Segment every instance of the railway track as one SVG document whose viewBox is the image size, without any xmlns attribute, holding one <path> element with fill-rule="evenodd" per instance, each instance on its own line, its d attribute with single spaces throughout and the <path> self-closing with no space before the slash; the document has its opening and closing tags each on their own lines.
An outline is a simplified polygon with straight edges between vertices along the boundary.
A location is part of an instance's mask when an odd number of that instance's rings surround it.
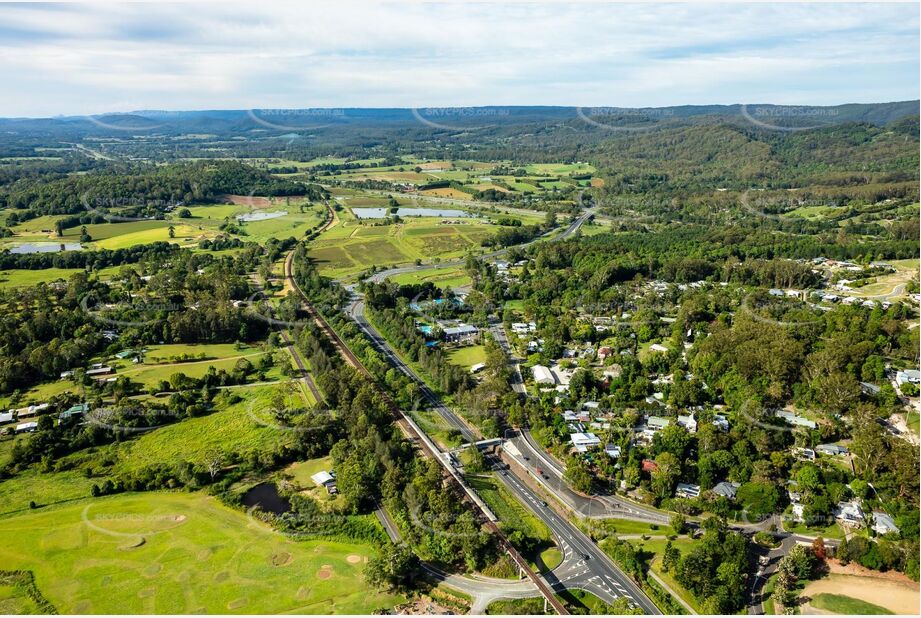
<svg viewBox="0 0 921 618">
<path fill-rule="evenodd" d="M 559 615 L 569 615 L 567 609 L 556 597 L 549 585 L 533 571 L 528 563 L 512 545 L 494 521 L 495 517 L 475 495 L 459 476 L 430 439 L 396 404 L 384 388 L 380 386 L 375 378 L 310 302 L 296 281 L 293 275 L 294 249 L 287 256 L 285 262 L 285 276 L 294 290 L 298 293 L 309 316 L 333 344 L 339 353 L 347 363 L 375 384 L 401 430 L 418 444 L 426 456 L 434 459 L 448 472 L 448 476 L 460 486 L 466 498 L 483 516 L 487 529 L 494 534 L 503 550 L 509 555 L 521 571 L 528 577 L 548 603 Z"/>
</svg>

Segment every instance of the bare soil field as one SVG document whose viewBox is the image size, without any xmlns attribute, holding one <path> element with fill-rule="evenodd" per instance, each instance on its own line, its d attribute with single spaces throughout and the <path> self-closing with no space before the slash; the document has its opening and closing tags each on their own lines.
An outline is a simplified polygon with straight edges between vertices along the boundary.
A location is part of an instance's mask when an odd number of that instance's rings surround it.
<svg viewBox="0 0 921 618">
<path fill-rule="evenodd" d="M 800 598 L 804 600 L 821 593 L 841 595 L 861 600 L 887 609 L 897 614 L 918 615 L 921 604 L 921 594 L 918 583 L 912 581 L 902 574 L 893 572 L 883 573 L 868 570 L 853 564 L 843 566 L 833 559 L 829 564 L 830 574 L 825 578 L 809 583 L 803 591 Z M 811 607 L 808 602 L 800 608 L 802 614 L 820 614 L 828 612 Z"/>
</svg>

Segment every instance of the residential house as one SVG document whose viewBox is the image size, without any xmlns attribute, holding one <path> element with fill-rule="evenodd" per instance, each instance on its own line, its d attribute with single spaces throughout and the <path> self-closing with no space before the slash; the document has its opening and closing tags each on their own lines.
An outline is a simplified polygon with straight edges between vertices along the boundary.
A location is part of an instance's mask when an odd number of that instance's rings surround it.
<svg viewBox="0 0 921 618">
<path fill-rule="evenodd" d="M 541 365 L 536 365 L 532 367 L 532 374 L 536 383 L 540 385 L 551 385 L 555 384 L 555 379 L 553 374 L 548 367 Z"/>
<path fill-rule="evenodd" d="M 837 456 L 844 456 L 850 454 L 847 448 L 843 446 L 835 444 L 820 444 L 815 447 L 815 451 L 826 455 Z"/>
<path fill-rule="evenodd" d="M 684 483 L 678 483 L 676 490 L 676 496 L 679 497 L 693 499 L 699 497 L 701 489 L 699 485 L 688 484 Z"/>
<path fill-rule="evenodd" d="M 445 328 L 443 329 L 444 339 L 447 342 L 472 342 L 476 337 L 480 330 L 474 326 L 465 324 L 461 324 L 457 326 Z"/>
<path fill-rule="evenodd" d="M 899 529 L 890 515 L 884 512 L 875 511 L 872 513 L 873 521 L 872 528 L 878 535 L 882 535 L 890 533 L 899 534 Z"/>
<path fill-rule="evenodd" d="M 732 482 L 723 481 L 715 485 L 712 491 L 717 495 L 722 496 L 730 500 L 734 500 L 736 496 L 740 484 Z"/>
<path fill-rule="evenodd" d="M 587 432 L 589 433 L 574 433 L 570 435 L 570 440 L 577 451 L 581 452 L 585 452 L 590 448 L 597 447 L 600 443 L 600 439 L 593 433 Z"/>
<path fill-rule="evenodd" d="M 727 419 L 724 415 L 720 414 L 715 414 L 711 423 L 715 426 L 720 430 L 724 432 L 729 432 L 729 423 Z"/>
<path fill-rule="evenodd" d="M 788 410 L 776 410 L 775 416 L 782 419 L 792 425 L 813 429 L 817 426 L 815 422 L 804 417 L 802 417 Z"/>
<path fill-rule="evenodd" d="M 846 525 L 854 527 L 859 527 L 863 525 L 864 521 L 864 514 L 859 502 L 855 501 L 849 502 L 839 502 L 836 507 L 834 513 L 835 517 L 842 525 Z"/>
<path fill-rule="evenodd" d="M 321 471 L 311 476 L 311 479 L 317 487 L 324 486 L 329 494 L 337 494 L 336 480 L 335 475 L 332 471 Z"/>
<path fill-rule="evenodd" d="M 605 444 L 605 452 L 610 458 L 615 459 L 620 458 L 621 454 L 621 448 L 619 445 L 609 444 Z"/>
<path fill-rule="evenodd" d="M 689 415 L 679 415 L 677 418 L 677 424 L 683 427 L 690 433 L 696 433 L 698 426 L 697 422 L 693 414 Z"/>
<path fill-rule="evenodd" d="M 15 432 L 18 433 L 33 432 L 37 430 L 38 424 L 37 422 L 26 422 L 24 423 L 20 423 L 15 426 Z"/>
</svg>

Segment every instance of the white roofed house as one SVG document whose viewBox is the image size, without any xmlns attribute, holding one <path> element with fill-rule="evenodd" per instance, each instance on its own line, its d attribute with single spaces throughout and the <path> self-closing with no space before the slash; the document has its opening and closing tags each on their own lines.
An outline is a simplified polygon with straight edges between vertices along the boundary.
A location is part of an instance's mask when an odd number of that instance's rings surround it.
<svg viewBox="0 0 921 618">
<path fill-rule="evenodd" d="M 696 485 L 684 483 L 678 483 L 676 490 L 676 496 L 691 499 L 699 497 L 701 490 L 699 485 Z"/>
<path fill-rule="evenodd" d="M 677 418 L 677 424 L 683 427 L 690 433 L 696 433 L 698 425 L 693 413 L 690 415 L 679 415 Z"/>
<path fill-rule="evenodd" d="M 855 500 L 850 502 L 839 502 L 834 510 L 834 514 L 836 518 L 842 525 L 846 525 L 854 527 L 862 527 L 864 523 L 864 513 L 859 502 Z"/>
<path fill-rule="evenodd" d="M 601 442 L 599 438 L 593 433 L 574 433 L 570 435 L 570 439 L 573 445 L 578 452 L 585 452 L 590 448 L 597 447 Z"/>
<path fill-rule="evenodd" d="M 15 428 L 15 432 L 18 433 L 33 432 L 37 430 L 38 426 L 38 422 L 25 422 L 23 423 L 19 423 Z"/>
<path fill-rule="evenodd" d="M 874 511 L 872 514 L 873 521 L 872 528 L 878 535 L 890 534 L 888 533 L 898 534 L 900 530 L 890 515 L 884 512 Z"/>
<path fill-rule="evenodd" d="M 329 471 L 320 471 L 311 476 L 311 479 L 315 485 L 319 487 L 322 486 L 326 488 L 328 493 L 333 494 L 337 493 L 335 474 Z"/>
<path fill-rule="evenodd" d="M 15 419 L 15 413 L 12 411 L 0 413 L 0 424 L 7 424 L 12 423 Z"/>
<path fill-rule="evenodd" d="M 548 367 L 541 365 L 536 365 L 532 367 L 532 374 L 535 382 L 540 385 L 551 385 L 555 384 L 555 380 L 554 375 Z"/>
</svg>

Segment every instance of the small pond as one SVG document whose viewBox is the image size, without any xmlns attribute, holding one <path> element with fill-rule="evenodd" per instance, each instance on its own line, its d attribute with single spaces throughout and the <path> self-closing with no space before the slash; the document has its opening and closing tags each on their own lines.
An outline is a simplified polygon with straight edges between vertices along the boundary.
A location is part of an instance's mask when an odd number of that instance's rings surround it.
<svg viewBox="0 0 921 618">
<path fill-rule="evenodd" d="M 247 213 L 243 215 L 239 215 L 236 217 L 238 221 L 247 222 L 251 222 L 269 220 L 285 216 L 289 213 L 283 210 L 283 211 L 266 212 L 264 211 Z"/>
<path fill-rule="evenodd" d="M 242 504 L 247 508 L 258 506 L 264 511 L 279 515 L 287 512 L 291 510 L 291 506 L 290 502 L 279 494 L 276 485 L 273 483 L 265 482 L 257 485 L 248 490 L 242 497 Z"/>
<path fill-rule="evenodd" d="M 23 243 L 15 246 L 10 249 L 10 253 L 19 254 L 49 253 L 63 251 L 76 251 L 83 250 L 82 244 L 78 243 L 37 242 L 31 243 Z"/>
<path fill-rule="evenodd" d="M 403 218 L 412 217 L 439 217 L 454 218 L 471 217 L 472 215 L 463 211 L 454 209 L 412 208 L 404 208 L 400 207 L 395 214 Z M 386 207 L 364 207 L 362 208 L 352 208 L 352 211 L 358 219 L 377 219 L 386 217 L 390 215 L 390 209 Z"/>
</svg>

